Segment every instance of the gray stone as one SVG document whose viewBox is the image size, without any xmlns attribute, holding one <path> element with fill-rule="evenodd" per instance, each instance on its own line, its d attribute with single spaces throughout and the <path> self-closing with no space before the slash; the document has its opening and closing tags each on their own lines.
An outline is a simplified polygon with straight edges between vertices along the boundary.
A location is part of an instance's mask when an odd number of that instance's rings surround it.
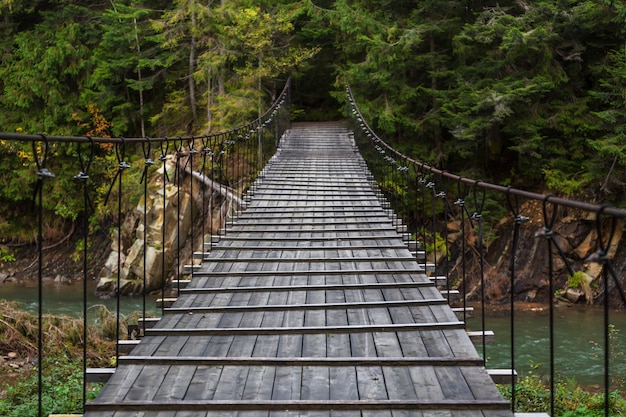
<svg viewBox="0 0 626 417">
<path fill-rule="evenodd" d="M 572 288 L 568 288 L 565 292 L 565 294 L 564 295 L 566 299 L 572 303 L 576 304 L 584 299 L 584 294 L 582 290 Z"/>
</svg>

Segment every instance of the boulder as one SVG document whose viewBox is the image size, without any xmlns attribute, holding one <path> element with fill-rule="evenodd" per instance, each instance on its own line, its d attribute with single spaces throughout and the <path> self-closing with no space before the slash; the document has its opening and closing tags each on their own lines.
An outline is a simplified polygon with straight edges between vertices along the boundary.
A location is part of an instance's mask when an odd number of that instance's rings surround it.
<svg viewBox="0 0 626 417">
<path fill-rule="evenodd" d="M 118 255 L 121 266 L 120 278 L 124 281 L 121 285 L 120 294 L 134 294 L 144 291 L 144 270 L 146 279 L 145 290 L 150 291 L 161 287 L 164 280 L 163 269 L 168 271 L 171 265 L 172 255 L 180 245 L 181 249 L 190 234 L 191 226 L 191 216 L 193 200 L 183 187 L 167 184 L 164 191 L 162 186 L 150 192 L 146 207 L 146 216 L 143 215 L 144 207 L 142 199 L 134 211 L 124 223 L 124 235 L 132 236 L 133 241 L 126 255 L 123 250 L 119 256 L 117 232 L 112 235 L 112 250 L 100 274 L 102 280 L 98 285 L 97 292 L 115 291 L 118 268 Z M 163 268 L 162 248 L 165 248 L 165 268 Z M 109 278 L 115 281 L 112 288 Z M 133 230 L 126 229 L 132 224 Z M 144 265 L 144 250 L 145 252 L 145 268 Z"/>
<path fill-rule="evenodd" d="M 581 289 L 568 288 L 565 292 L 564 297 L 570 302 L 574 304 L 581 302 L 585 297 L 584 293 Z"/>
<path fill-rule="evenodd" d="M 143 282 L 144 272 L 145 270 L 146 288 L 149 291 L 161 287 L 163 280 L 162 268 L 163 264 L 163 259 L 162 252 L 147 244 L 142 240 L 137 239 L 134 243 L 130 251 L 125 264 L 129 271 L 128 277 L 137 279 Z M 145 269 L 144 266 L 144 250 L 145 252 Z"/>
</svg>

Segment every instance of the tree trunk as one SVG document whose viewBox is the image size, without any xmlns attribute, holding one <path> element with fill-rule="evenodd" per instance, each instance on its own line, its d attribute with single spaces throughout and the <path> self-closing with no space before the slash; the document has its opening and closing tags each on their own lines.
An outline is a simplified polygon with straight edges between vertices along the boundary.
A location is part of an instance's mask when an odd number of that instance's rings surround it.
<svg viewBox="0 0 626 417">
<path fill-rule="evenodd" d="M 144 107 L 144 101 L 142 81 L 142 77 L 141 66 L 139 61 L 137 67 L 137 72 L 139 84 L 139 92 L 140 112 L 140 116 L 141 132 L 142 138 L 146 136 L 145 130 Z M 135 34 L 135 38 L 138 58 L 138 62 L 141 58 L 141 48 L 138 34 L 138 30 L 136 17 L 133 17 L 134 28 Z"/>
<path fill-rule="evenodd" d="M 195 74 L 196 48 L 197 41 L 195 33 L 197 23 L 195 11 L 193 11 L 191 15 L 192 24 L 191 31 L 190 51 L 189 58 L 189 82 L 189 96 L 190 104 L 193 120 L 193 124 L 197 125 L 198 120 L 197 113 L 197 105 L 196 98 L 194 72 Z"/>
<path fill-rule="evenodd" d="M 436 60 L 432 57 L 431 66 L 431 90 L 433 91 L 431 101 L 432 110 L 436 115 L 439 111 L 439 104 L 435 93 L 438 89 L 438 84 L 435 72 Z M 438 120 L 433 127 L 433 137 L 437 153 L 436 157 L 438 162 L 440 162 L 444 154 L 441 126 Z M 429 35 L 429 44 L 431 56 L 434 56 L 436 49 L 435 38 L 432 32 Z"/>
<path fill-rule="evenodd" d="M 208 66 L 207 87 L 207 107 L 206 111 L 207 119 L 207 125 L 206 134 L 210 133 L 212 128 L 212 112 L 211 108 L 213 104 L 213 92 L 212 71 L 210 66 Z"/>
</svg>

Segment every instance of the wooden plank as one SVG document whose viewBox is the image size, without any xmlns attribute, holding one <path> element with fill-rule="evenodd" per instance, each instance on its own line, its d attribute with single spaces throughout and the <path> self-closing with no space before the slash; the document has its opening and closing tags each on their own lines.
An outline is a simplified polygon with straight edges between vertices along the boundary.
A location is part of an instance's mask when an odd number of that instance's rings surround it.
<svg viewBox="0 0 626 417">
<path fill-rule="evenodd" d="M 394 230 L 390 230 L 386 233 L 372 234 L 357 234 L 357 232 L 350 234 L 344 231 L 343 236 L 330 237 L 326 236 L 316 236 L 311 233 L 310 235 L 305 237 L 299 236 L 277 236 L 267 233 L 258 232 L 259 236 L 251 236 L 251 234 L 245 233 L 240 233 L 236 235 L 228 235 L 220 237 L 220 242 L 241 242 L 252 241 L 261 243 L 274 242 L 308 242 L 331 241 L 342 242 L 352 238 L 357 239 L 360 241 L 377 241 L 383 238 L 388 238 L 398 242 L 398 236 Z M 321 233 L 329 233 L 327 231 Z M 288 215 L 286 212 L 284 215 Z"/>
<path fill-rule="evenodd" d="M 290 292 L 324 290 L 343 290 L 348 291 L 369 289 L 392 288 L 432 288 L 432 285 L 427 282 L 374 282 L 370 283 L 340 284 L 308 284 L 304 285 L 300 284 L 296 285 L 253 286 L 245 285 L 241 286 L 209 287 L 198 287 L 188 288 L 181 290 L 181 294 L 220 292 L 228 293 L 235 292 L 272 292 L 285 291 Z M 300 276 L 295 274 L 291 278 Z"/>
<path fill-rule="evenodd" d="M 189 384 L 185 399 L 187 401 L 191 400 L 200 402 L 201 401 L 206 401 L 212 399 L 223 369 L 222 367 L 206 367 L 202 366 L 197 368 Z"/>
<path fill-rule="evenodd" d="M 464 328 L 464 322 L 454 322 L 428 323 L 387 324 L 375 325 L 320 326 L 286 327 L 274 327 L 240 328 L 235 327 L 229 328 L 161 328 L 147 329 L 146 334 L 153 335 L 168 335 L 187 336 L 210 335 L 239 335 L 246 334 L 250 335 L 299 334 L 324 334 L 347 333 L 378 332 L 412 332 L 419 331 L 423 332 L 436 330 L 451 329 L 460 329 Z"/>
<path fill-rule="evenodd" d="M 123 397 L 128 390 L 132 386 L 139 374 L 141 367 L 136 365 L 135 366 L 131 366 L 116 369 L 115 377 L 110 379 L 108 383 L 102 389 L 98 396 L 99 400 L 112 403 L 118 400 L 119 397 Z"/>
<path fill-rule="evenodd" d="M 222 313 L 245 312 L 254 312 L 277 311 L 281 312 L 295 310 L 336 310 L 359 309 L 386 308 L 409 307 L 443 305 L 447 305 L 446 299 L 423 299 L 421 300 L 383 301 L 356 303 L 335 303 L 313 304 L 284 304 L 238 305 L 230 305 L 207 307 L 186 307 L 170 308 L 163 311 L 167 314 L 196 313 Z"/>
<path fill-rule="evenodd" d="M 267 400 L 237 401 L 236 410 L 247 411 L 265 410 L 272 411 L 282 411 L 286 409 L 297 411 L 320 410 L 452 410 L 509 410 L 509 403 L 502 400 L 440 400 L 434 401 L 426 399 L 422 400 L 375 400 L 301 400 L 283 401 Z M 168 401 L 126 401 L 122 403 L 114 403 L 97 400 L 86 404 L 86 411 L 95 412 L 114 410 L 135 411 L 206 411 L 210 410 L 233 411 L 233 402 L 229 400 L 191 401 L 172 400 Z"/>
<path fill-rule="evenodd" d="M 119 364 L 141 364 L 145 366 L 177 366 L 186 365 L 209 366 L 264 366 L 287 367 L 300 367 L 304 366 L 315 367 L 375 366 L 394 367 L 427 366 L 483 366 L 483 361 L 479 358 L 429 357 L 354 357 L 350 356 L 334 357 L 265 357 L 261 356 L 255 357 L 241 357 L 229 356 L 217 357 L 195 356 L 127 356 L 119 358 Z"/>
<path fill-rule="evenodd" d="M 517 382 L 517 373 L 515 370 L 507 369 L 487 369 L 487 372 L 491 379 L 495 384 L 507 385 L 511 385 Z"/>
<path fill-rule="evenodd" d="M 91 383 L 103 383 L 108 381 L 115 372 L 117 368 L 87 368 L 85 378 L 86 378 L 86 382 Z"/>
<path fill-rule="evenodd" d="M 206 260 L 213 264 L 224 262 L 230 262 L 228 263 L 238 262 L 251 264 L 254 263 L 261 263 L 265 264 L 275 262 L 300 262 L 311 263 L 315 262 L 324 263 L 347 261 L 345 257 L 338 258 L 328 257 L 313 257 L 291 258 L 269 258 L 265 257 L 255 258 L 240 258 L 232 256 L 217 258 L 211 257 Z M 348 258 L 350 263 L 373 262 L 378 260 L 383 262 L 396 261 L 401 261 L 414 262 L 415 258 L 411 256 L 368 256 L 370 257 L 362 258 L 354 257 Z"/>
<path fill-rule="evenodd" d="M 198 277 L 208 276 L 212 277 L 229 276 L 253 277 L 264 276 L 285 276 L 300 275 L 297 273 L 304 273 L 307 275 L 365 275 L 392 274 L 402 275 L 413 274 L 421 278 L 426 276 L 418 269 L 390 269 L 386 270 L 382 268 L 370 269 L 343 269 L 324 269 L 304 270 L 296 271 L 292 270 L 272 271 L 267 270 L 255 271 L 250 270 L 238 271 L 224 271 L 216 269 L 210 271 L 204 270 L 197 271 L 194 275 Z M 241 265 L 248 265 L 243 263 Z M 237 264 L 231 265 L 236 266 Z"/>
</svg>

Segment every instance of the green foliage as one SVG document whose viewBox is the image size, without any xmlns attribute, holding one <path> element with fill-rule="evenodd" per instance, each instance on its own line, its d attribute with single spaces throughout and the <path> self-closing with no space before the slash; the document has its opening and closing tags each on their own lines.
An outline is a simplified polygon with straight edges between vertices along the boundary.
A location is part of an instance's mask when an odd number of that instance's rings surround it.
<svg viewBox="0 0 626 417">
<path fill-rule="evenodd" d="M 604 396 L 600 394 L 594 394 L 584 390 L 572 380 L 562 380 L 555 383 L 554 403 L 556 415 L 572 417 L 597 417 L 604 416 Z M 536 373 L 532 373 L 520 379 L 516 385 L 515 402 L 516 412 L 548 412 L 550 408 L 550 393 L 549 386 Z M 612 392 L 610 399 L 610 415 L 622 415 L 626 410 L 626 400 L 617 392 Z M 504 386 L 498 385 L 500 392 L 506 400 L 511 400 L 511 386 Z"/>
<path fill-rule="evenodd" d="M 15 262 L 16 260 L 15 254 L 9 249 L 5 248 L 0 248 L 0 263 L 2 263 Z"/>
<path fill-rule="evenodd" d="M 577 271 L 572 274 L 572 275 L 568 277 L 568 286 L 571 288 L 580 288 L 584 285 L 588 283 L 587 282 L 584 275 L 581 271 Z"/>
<path fill-rule="evenodd" d="M 45 336 L 43 341 L 44 357 L 42 365 L 44 416 L 53 413 L 76 413 L 82 411 L 82 348 L 84 342 L 82 320 L 61 316 L 44 315 L 42 325 L 45 329 Z M 1 378 L 0 383 L 0 415 L 8 417 L 21 417 L 36 416 L 38 411 L 38 374 L 37 363 L 27 362 L 26 358 L 37 358 L 37 333 L 39 328 L 38 317 L 23 310 L 19 304 L 0 300 L 0 308 L 2 315 L 0 322 L 0 352 L 17 352 L 25 363 L 11 378 Z M 97 311 L 96 325 L 89 328 L 88 337 L 89 341 L 88 366 L 102 367 L 106 361 L 102 358 L 109 357 L 114 350 L 114 342 L 105 340 L 104 328 L 111 322 L 116 322 L 115 315 L 102 306 Z M 87 399 L 94 398 L 101 385 L 90 385 L 87 395 Z"/>
<path fill-rule="evenodd" d="M 74 4 L 64 4 L 62 8 L 53 11 L 42 10 L 39 15 L 40 22 L 28 29 L 16 32 L 12 40 L 14 47 L 12 51 L 3 54 L 0 72 L 2 94 L 0 94 L 0 111 L 2 111 L 2 130 L 13 131 L 18 128 L 28 132 L 53 132 L 57 134 L 74 134 L 78 132 L 71 117 L 81 109 L 80 91 L 94 64 L 94 58 L 91 51 L 97 41 L 97 27 L 92 21 L 93 14 L 89 8 Z"/>
<path fill-rule="evenodd" d="M 444 238 L 441 234 L 437 232 L 433 233 L 427 230 L 424 237 L 426 244 L 425 249 L 427 253 L 435 252 L 443 252 L 443 254 L 447 259 L 449 256 L 447 244 Z"/>
<path fill-rule="evenodd" d="M 365 118 L 374 129 L 409 155 L 456 173 L 525 188 L 551 189 L 567 195 L 584 194 L 618 201 L 623 199 L 624 167 L 624 65 L 626 54 L 622 34 L 626 33 L 624 5 L 609 1 L 596 2 L 581 0 L 562 2 L 551 0 L 524 2 L 506 1 L 493 5 L 432 0 L 415 4 L 401 2 L 372 6 L 368 1 L 335 1 L 334 11 L 318 12 L 337 30 L 344 61 L 338 66 L 338 73 L 349 79 Z"/>
<path fill-rule="evenodd" d="M 169 59 L 159 47 L 162 40 L 153 30 L 150 18 L 157 17 L 156 13 L 142 7 L 139 2 L 118 1 L 111 3 L 111 7 L 107 9 L 99 16 L 101 23 L 102 37 L 94 51 L 96 62 L 94 69 L 90 75 L 87 86 L 82 95 L 87 102 L 95 102 L 98 108 L 105 109 L 105 117 L 110 120 L 111 134 L 116 136 L 127 135 L 130 130 L 145 135 L 145 120 L 157 110 L 156 104 L 161 97 L 159 91 L 165 88 L 161 74 Z"/>
<path fill-rule="evenodd" d="M 205 2 L 198 0 L 157 1 L 121 0 L 91 4 L 63 0 L 39 1 L 12 0 L 1 3 L 0 131 L 101 136 L 154 136 L 205 133 L 229 128 L 255 117 L 290 74 L 294 76 L 298 109 L 308 109 L 299 119 L 335 117 L 325 90 L 333 83 L 342 92 L 344 80 L 349 79 L 367 122 L 388 141 L 413 157 L 461 175 L 538 191 L 549 189 L 567 195 L 585 195 L 619 204 L 625 198 L 626 168 L 626 93 L 626 7 L 611 0 L 460 2 L 446 0 L 369 2 L 364 0 L 306 0 Z M 30 144 L 0 143 L 3 166 L 0 178 L 0 233 L 21 239 L 28 235 L 28 225 L 18 225 L 11 214 L 12 208 L 29 206 L 37 179 Z M 77 147 L 52 148 L 48 166 L 57 178 L 45 183 L 50 198 L 44 202 L 46 212 L 74 222 L 83 212 L 75 180 Z M 90 182 L 96 191 L 96 212 L 109 212 L 99 205 L 117 164 L 109 149 L 98 149 Z M 336 91 L 333 96 L 342 104 L 346 94 Z"/>
<path fill-rule="evenodd" d="M 44 415 L 78 413 L 82 412 L 83 388 L 82 368 L 68 358 L 59 356 L 45 359 L 43 363 L 43 396 L 42 400 Z M 4 395 L 0 400 L 0 415 L 7 417 L 36 417 L 38 413 L 38 378 L 36 373 L 20 377 L 18 382 L 7 387 Z M 100 384 L 91 384 L 86 395 L 88 400 L 93 400 L 101 388 Z"/>
</svg>

